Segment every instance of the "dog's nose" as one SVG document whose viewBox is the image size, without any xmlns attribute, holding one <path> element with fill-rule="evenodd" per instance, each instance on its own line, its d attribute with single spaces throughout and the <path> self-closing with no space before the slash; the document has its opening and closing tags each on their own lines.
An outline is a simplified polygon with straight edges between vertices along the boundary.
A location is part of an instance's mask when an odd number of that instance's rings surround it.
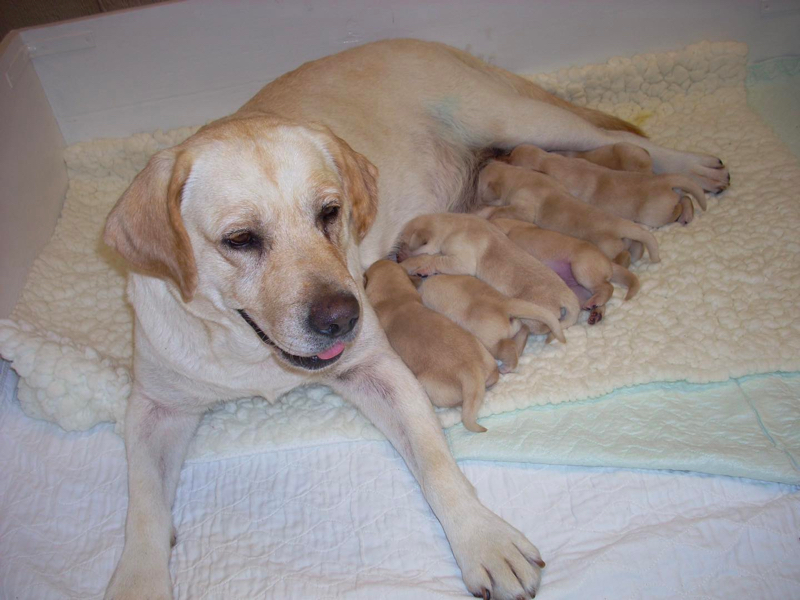
<svg viewBox="0 0 800 600">
<path fill-rule="evenodd" d="M 356 325 L 359 317 L 359 304 L 355 296 L 347 292 L 341 292 L 323 296 L 317 299 L 311 306 L 309 311 L 308 322 L 310 328 L 317 333 L 334 338 L 348 334 Z"/>
</svg>

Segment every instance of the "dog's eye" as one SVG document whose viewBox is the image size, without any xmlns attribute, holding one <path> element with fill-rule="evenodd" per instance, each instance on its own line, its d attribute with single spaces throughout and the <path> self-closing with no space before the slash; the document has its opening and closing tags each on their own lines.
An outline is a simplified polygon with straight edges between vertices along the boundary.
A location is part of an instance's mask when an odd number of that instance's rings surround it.
<svg viewBox="0 0 800 600">
<path fill-rule="evenodd" d="M 319 214 L 318 221 L 320 227 L 326 236 L 329 237 L 331 233 L 331 227 L 335 225 L 339 217 L 340 211 L 340 207 L 335 204 L 328 204 L 322 208 Z"/>
<path fill-rule="evenodd" d="M 227 236 L 224 240 L 225 244 L 234 249 L 241 249 L 253 247 L 258 244 L 258 237 L 249 231 L 239 231 Z"/>
<path fill-rule="evenodd" d="M 340 210 L 340 206 L 333 204 L 323 207 L 320 213 L 320 218 L 323 224 L 327 225 L 332 223 L 338 218 Z"/>
</svg>

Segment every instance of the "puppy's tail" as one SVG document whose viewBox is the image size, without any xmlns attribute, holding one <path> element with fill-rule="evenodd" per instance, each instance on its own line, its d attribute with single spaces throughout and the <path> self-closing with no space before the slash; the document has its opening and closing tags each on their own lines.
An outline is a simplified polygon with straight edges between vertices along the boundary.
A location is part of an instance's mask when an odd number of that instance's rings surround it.
<svg viewBox="0 0 800 600">
<path fill-rule="evenodd" d="M 634 297 L 640 289 L 640 283 L 638 277 L 626 268 L 616 263 L 612 263 L 612 272 L 611 281 L 614 283 L 625 286 L 628 290 L 624 300 L 628 300 Z"/>
<path fill-rule="evenodd" d="M 648 231 L 642 227 L 632 222 L 623 219 L 624 224 L 619 232 L 621 237 L 640 242 L 647 248 L 651 262 L 655 263 L 660 262 L 660 256 L 657 242 L 654 236 Z"/>
<path fill-rule="evenodd" d="M 514 298 L 509 298 L 506 305 L 506 309 L 511 316 L 523 320 L 527 320 L 538 321 L 548 327 L 557 340 L 563 343 L 567 343 L 559 320 L 559 316 L 544 308 L 531 302 Z"/>
<path fill-rule="evenodd" d="M 483 377 L 483 371 L 479 366 L 470 370 L 463 371 L 460 377 L 462 390 L 462 422 L 467 429 L 476 433 L 482 433 L 488 430 L 477 423 L 477 414 L 483 404 L 486 386 L 490 383 Z M 495 365 L 495 372 L 498 370 Z"/>
<path fill-rule="evenodd" d="M 671 188 L 689 194 L 696 200 L 703 211 L 707 209 L 706 197 L 702 187 L 689 177 L 679 174 L 665 174 L 661 176 L 667 180 Z"/>
</svg>

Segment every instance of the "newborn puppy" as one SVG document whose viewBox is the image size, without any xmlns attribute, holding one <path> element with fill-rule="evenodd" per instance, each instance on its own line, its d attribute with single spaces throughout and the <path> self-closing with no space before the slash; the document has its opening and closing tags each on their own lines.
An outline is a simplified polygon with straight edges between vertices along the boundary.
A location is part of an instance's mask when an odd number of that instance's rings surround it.
<svg viewBox="0 0 800 600">
<path fill-rule="evenodd" d="M 531 320 L 542 323 L 548 327 L 554 336 L 562 342 L 566 342 L 559 321 L 552 313 L 534 304 L 518 299 L 505 296 L 483 281 L 468 275 L 439 275 L 422 279 L 415 276 L 414 281 L 425 306 L 446 316 L 477 337 L 492 355 L 501 362 L 500 373 L 507 373 L 515 370 L 527 340 L 529 329 L 523 322 Z"/>
<path fill-rule="evenodd" d="M 509 156 L 503 159 L 510 164 L 535 170 L 551 176 L 563 184 L 569 193 L 584 201 L 621 217 L 653 227 L 658 227 L 677 221 L 687 225 L 693 217 L 692 204 L 686 193 L 694 197 L 702 209 L 706 210 L 706 200 L 702 188 L 688 177 L 678 174 L 653 174 L 616 171 L 584 161 L 573 159 L 547 152 L 533 145 L 522 145 L 516 147 Z"/>
<path fill-rule="evenodd" d="M 410 275 L 427 276 L 439 274 L 456 274 L 476 276 L 507 296 L 526 300 L 549 311 L 566 328 L 575 323 L 580 311 L 577 298 L 556 274 L 514 244 L 496 227 L 484 219 L 474 215 L 446 213 L 420 216 L 408 222 L 402 231 L 397 243 L 398 259 Z M 538 334 L 549 334 L 549 328 L 531 321 L 531 332 Z"/>
<path fill-rule="evenodd" d="M 452 407 L 462 404 L 462 423 L 472 432 L 486 432 L 485 428 L 477 424 L 476 417 L 484 399 L 485 389 L 498 381 L 499 373 L 494 359 L 475 337 L 445 317 L 425 307 L 414 286 L 403 268 L 390 260 L 380 260 L 372 264 L 365 274 L 366 294 L 392 347 L 400 356 L 425 389 L 432 403 L 440 407 Z"/>
<path fill-rule="evenodd" d="M 620 264 L 626 265 L 631 259 L 636 260 L 641 256 L 642 244 L 647 248 L 651 262 L 659 262 L 658 244 L 652 234 L 629 220 L 623 219 L 581 201 L 570 195 L 564 187 L 553 178 L 538 172 L 492 160 L 480 173 L 477 191 L 481 201 L 500 206 L 486 206 L 476 213 L 488 219 L 506 218 L 529 222 L 548 230 L 554 231 L 590 242 L 595 245 L 609 258 Z"/>
<path fill-rule="evenodd" d="M 638 278 L 625 267 L 611 262 L 597 247 L 585 241 L 553 231 L 549 231 L 522 221 L 500 218 L 490 221 L 508 236 L 511 241 L 555 271 L 581 300 L 583 309 L 590 311 L 589 325 L 595 324 L 603 319 L 605 305 L 614 292 L 611 281 L 629 288 L 625 300 L 632 298 L 638 291 L 640 286 Z"/>
<path fill-rule="evenodd" d="M 554 153 L 567 157 L 584 159 L 594 164 L 614 170 L 647 173 L 652 173 L 653 164 L 652 159 L 648 151 L 641 147 L 627 142 L 622 142 L 602 147 L 593 150 L 584 152 L 570 151 L 558 151 Z"/>
</svg>

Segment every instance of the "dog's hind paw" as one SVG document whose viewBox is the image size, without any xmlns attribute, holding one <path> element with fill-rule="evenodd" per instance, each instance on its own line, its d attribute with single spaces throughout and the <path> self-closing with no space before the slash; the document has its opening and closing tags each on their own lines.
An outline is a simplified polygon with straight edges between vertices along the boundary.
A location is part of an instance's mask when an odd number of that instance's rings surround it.
<svg viewBox="0 0 800 600">
<path fill-rule="evenodd" d="M 720 193 L 729 187 L 730 183 L 730 173 L 719 158 L 708 155 L 701 155 L 693 154 L 693 163 L 690 168 L 688 174 L 698 182 L 706 192 L 715 193 Z"/>
</svg>

